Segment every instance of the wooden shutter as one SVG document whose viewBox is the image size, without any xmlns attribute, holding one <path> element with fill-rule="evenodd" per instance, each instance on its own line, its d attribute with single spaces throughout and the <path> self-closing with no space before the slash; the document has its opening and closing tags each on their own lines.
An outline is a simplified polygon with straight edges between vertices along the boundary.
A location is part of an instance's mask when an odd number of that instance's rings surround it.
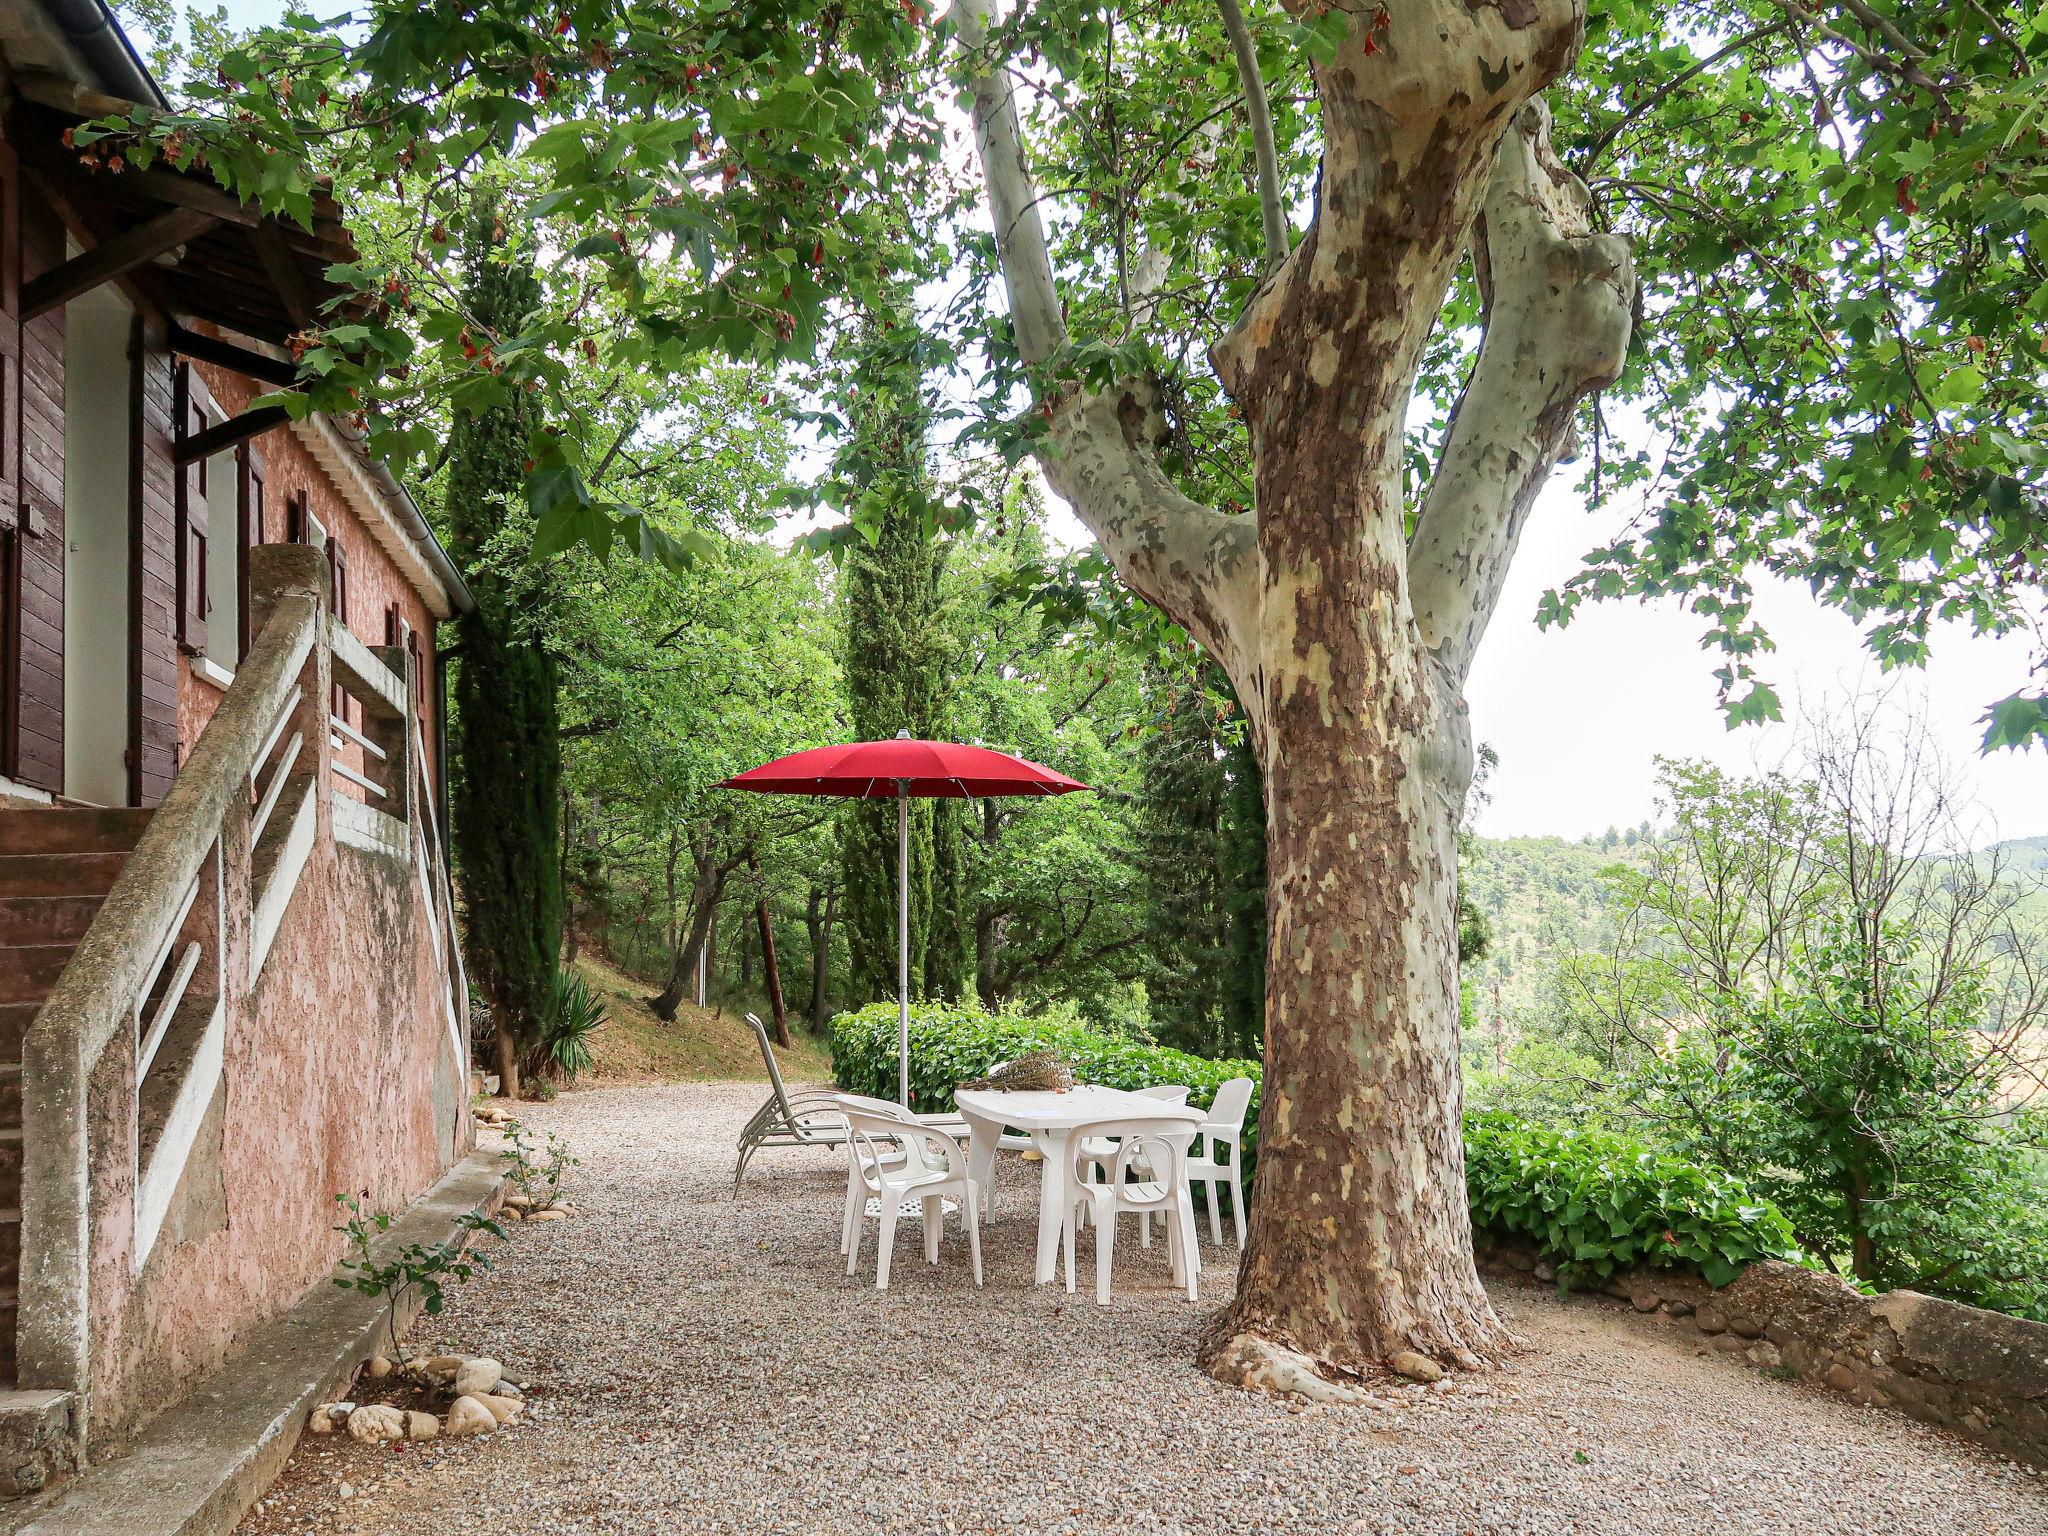
<svg viewBox="0 0 2048 1536">
<path fill-rule="evenodd" d="M 22 623 L 24 595 L 21 520 L 26 505 L 19 454 L 19 382 L 22 335 L 18 299 L 21 271 L 18 178 L 12 152 L 0 143 L 0 777 L 21 778 L 20 723 L 23 688 Z"/>
<path fill-rule="evenodd" d="M 207 572 L 209 520 L 207 498 L 209 461 L 202 457 L 184 466 L 177 474 L 175 510 L 177 562 L 177 640 L 187 652 L 202 652 L 206 646 L 208 601 Z M 209 424 L 210 395 L 189 362 L 177 364 L 174 387 L 174 410 L 180 440 L 201 434 Z"/>
<path fill-rule="evenodd" d="M 340 541 L 333 530 L 327 533 L 326 549 L 331 578 L 334 617 L 344 629 L 348 626 L 348 573 L 346 557 Z M 345 721 L 349 720 L 349 698 L 344 688 L 338 682 L 333 689 L 333 713 Z"/>
<path fill-rule="evenodd" d="M 237 506 L 237 545 L 238 661 L 246 656 L 253 640 L 250 593 L 250 550 L 264 542 L 264 474 L 262 458 L 247 441 L 236 448 L 238 479 Z"/>
<path fill-rule="evenodd" d="M 285 539 L 287 543 L 300 544 L 310 542 L 308 535 L 309 513 L 306 491 L 300 489 L 290 493 L 287 499 L 287 513 Z"/>
</svg>

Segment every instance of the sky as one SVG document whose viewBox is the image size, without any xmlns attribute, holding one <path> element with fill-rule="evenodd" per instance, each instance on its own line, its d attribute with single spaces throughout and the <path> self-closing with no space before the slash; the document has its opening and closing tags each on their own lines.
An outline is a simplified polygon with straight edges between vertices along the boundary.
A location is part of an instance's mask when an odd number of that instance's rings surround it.
<svg viewBox="0 0 2048 1536">
<path fill-rule="evenodd" d="M 1983 638 L 1956 624 L 1937 630 L 1925 671 L 1882 677 L 1868 658 L 1853 622 L 1791 583 L 1761 581 L 1755 611 L 1779 646 L 1761 670 L 1785 703 L 1784 722 L 1729 731 L 1716 704 L 1713 655 L 1698 648 L 1703 625 L 1675 599 L 1590 604 L 1564 629 L 1540 630 L 1533 619 L 1539 596 L 1578 570 L 1585 552 L 1615 537 L 1628 513 L 1622 507 L 1590 512 L 1566 470 L 1553 477 L 1532 513 L 1502 600 L 1477 658 L 1467 692 L 1475 736 L 1500 757 L 1474 828 L 1488 836 L 1545 835 L 1575 837 L 1656 820 L 1655 757 L 1701 757 L 1733 770 L 1774 765 L 1791 757 L 1812 721 L 1843 710 L 1851 697 L 1880 693 L 1889 718 L 1918 715 L 1982 811 L 1980 841 L 2048 834 L 2048 752 L 1979 754 L 1983 711 L 2027 682 L 2027 637 Z M 273 20 L 283 11 L 281 0 L 226 0 L 236 26 Z M 1089 542 L 1086 528 L 1054 499 L 1054 537 L 1072 548 Z"/>
</svg>

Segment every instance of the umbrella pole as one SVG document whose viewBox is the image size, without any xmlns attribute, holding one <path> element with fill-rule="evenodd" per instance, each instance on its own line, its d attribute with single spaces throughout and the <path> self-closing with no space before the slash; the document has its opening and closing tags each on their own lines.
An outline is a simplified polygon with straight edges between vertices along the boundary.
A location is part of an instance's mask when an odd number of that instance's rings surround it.
<svg viewBox="0 0 2048 1536">
<path fill-rule="evenodd" d="M 897 786 L 899 815 L 898 908 L 899 942 L 899 1099 L 906 1109 L 910 1107 L 909 1040 L 909 906 L 908 873 L 909 842 L 907 781 L 899 780 Z"/>
</svg>

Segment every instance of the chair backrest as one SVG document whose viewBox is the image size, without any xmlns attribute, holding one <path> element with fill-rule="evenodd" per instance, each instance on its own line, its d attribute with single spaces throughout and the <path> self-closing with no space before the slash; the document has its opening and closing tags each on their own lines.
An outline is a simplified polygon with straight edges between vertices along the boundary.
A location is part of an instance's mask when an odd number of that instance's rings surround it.
<svg viewBox="0 0 2048 1536">
<path fill-rule="evenodd" d="M 1254 1090 L 1252 1080 L 1245 1077 L 1236 1077 L 1224 1081 L 1217 1089 L 1207 1116 L 1206 1129 L 1241 1132 Z"/>
<path fill-rule="evenodd" d="M 1190 1090 L 1187 1085 L 1152 1085 L 1135 1091 L 1138 1096 L 1176 1104 L 1185 1104 Z"/>
<path fill-rule="evenodd" d="M 887 1141 L 901 1148 L 906 1157 L 906 1175 L 939 1172 L 963 1177 L 967 1172 L 966 1156 L 952 1137 L 928 1127 L 899 1105 L 857 1095 L 839 1094 L 833 1100 L 847 1120 L 850 1144 L 865 1176 L 878 1177 L 883 1164 L 877 1143 Z"/>
<path fill-rule="evenodd" d="M 796 1117 L 783 1082 L 766 1026 L 756 1014 L 749 1012 L 743 1015 L 755 1033 L 774 1096 L 786 1118 L 793 1123 Z"/>
<path fill-rule="evenodd" d="M 1070 1134 L 1075 1164 L 1070 1176 L 1078 1186 L 1086 1184 L 1086 1142 L 1113 1139 L 1117 1144 L 1116 1156 L 1109 1167 L 1108 1185 L 1117 1189 L 1119 1202 L 1128 1207 L 1145 1208 L 1168 1205 L 1185 1182 L 1184 1165 L 1187 1145 L 1200 1126 L 1200 1111 L 1190 1109 L 1185 1118 L 1105 1119 L 1076 1126 Z M 1125 1174 L 1135 1170 L 1144 1182 L 1138 1186 L 1126 1186 Z"/>
</svg>

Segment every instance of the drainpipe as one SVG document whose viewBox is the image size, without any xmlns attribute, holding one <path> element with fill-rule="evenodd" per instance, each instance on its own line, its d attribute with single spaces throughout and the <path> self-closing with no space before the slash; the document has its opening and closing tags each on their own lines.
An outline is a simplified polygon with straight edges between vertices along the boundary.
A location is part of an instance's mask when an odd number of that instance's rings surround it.
<svg viewBox="0 0 2048 1536">
<path fill-rule="evenodd" d="M 156 81 L 150 76 L 104 0 L 43 0 L 43 9 L 93 71 L 107 94 L 167 110 L 168 102 Z"/>
</svg>

